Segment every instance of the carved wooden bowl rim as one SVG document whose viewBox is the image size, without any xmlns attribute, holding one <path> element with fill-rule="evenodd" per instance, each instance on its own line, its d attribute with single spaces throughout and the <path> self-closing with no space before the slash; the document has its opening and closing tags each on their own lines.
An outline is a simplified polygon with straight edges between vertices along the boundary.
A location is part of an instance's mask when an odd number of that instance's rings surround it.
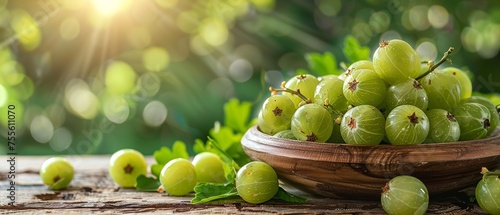
<svg viewBox="0 0 500 215">
<path fill-rule="evenodd" d="M 327 162 L 348 163 L 383 163 L 383 160 L 374 159 L 370 159 L 371 155 L 379 153 L 396 152 L 400 155 L 397 162 L 409 161 L 421 162 L 424 161 L 429 162 L 450 161 L 451 159 L 456 161 L 465 160 L 477 159 L 494 156 L 500 156 L 500 129 L 497 129 L 492 136 L 487 138 L 476 140 L 441 143 L 428 143 L 422 144 L 397 146 L 388 144 L 382 144 L 373 146 L 349 144 L 323 143 L 286 139 L 275 137 L 261 132 L 257 126 L 252 126 L 244 135 L 241 142 L 243 146 L 246 150 L 258 151 L 270 154 L 274 154 L 280 157 L 288 157 Z M 349 156 L 334 156 L 335 154 L 349 154 Z"/>
</svg>

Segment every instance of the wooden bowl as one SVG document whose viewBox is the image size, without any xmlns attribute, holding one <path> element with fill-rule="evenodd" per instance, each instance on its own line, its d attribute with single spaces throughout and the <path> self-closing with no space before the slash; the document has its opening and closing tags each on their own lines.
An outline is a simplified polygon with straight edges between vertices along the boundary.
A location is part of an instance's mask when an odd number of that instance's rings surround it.
<svg viewBox="0 0 500 215">
<path fill-rule="evenodd" d="M 380 198 L 382 187 L 392 178 L 399 175 L 411 175 L 417 177 L 426 185 L 431 196 L 459 190 L 477 184 L 482 176 L 480 172 L 482 167 L 494 170 L 500 166 L 500 135 L 497 131 L 494 136 L 480 140 L 446 143 L 424 144 L 405 146 L 380 145 L 376 146 L 360 146 L 344 144 L 321 143 L 284 139 L 271 136 L 260 132 L 256 125 L 247 131 L 241 140 L 244 150 L 252 159 L 266 162 L 275 169 L 281 180 L 297 188 L 310 193 L 333 198 L 376 199 Z"/>
</svg>

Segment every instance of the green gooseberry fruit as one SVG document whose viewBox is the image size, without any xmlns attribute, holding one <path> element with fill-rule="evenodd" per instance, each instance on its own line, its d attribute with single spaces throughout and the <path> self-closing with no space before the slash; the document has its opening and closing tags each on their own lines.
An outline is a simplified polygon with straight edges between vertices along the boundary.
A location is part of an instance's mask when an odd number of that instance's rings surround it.
<svg viewBox="0 0 500 215">
<path fill-rule="evenodd" d="M 146 175 L 147 171 L 147 164 L 143 154 L 133 149 L 123 149 L 114 153 L 111 157 L 109 163 L 109 172 L 111 177 L 116 183 L 122 187 L 129 188 L 135 187 L 137 177 L 141 175 Z"/>
<path fill-rule="evenodd" d="M 42 165 L 40 171 L 40 175 L 43 183 L 53 190 L 59 190 L 67 188 L 74 176 L 74 169 L 71 163 L 66 158 L 60 157 L 53 157 L 46 160 Z"/>
<path fill-rule="evenodd" d="M 195 168 L 196 172 L 197 180 L 198 182 L 221 183 L 225 182 L 226 180 L 223 167 L 223 162 L 217 154 L 210 152 L 201 152 L 194 157 L 192 163 Z"/>
<path fill-rule="evenodd" d="M 160 176 L 160 181 L 163 187 L 166 192 L 173 196 L 182 196 L 186 195 L 191 192 L 192 192 L 197 183 L 197 178 L 195 166 L 188 160 L 183 158 L 177 158 L 168 162 L 162 169 Z"/>
<path fill-rule="evenodd" d="M 259 204 L 267 201 L 274 197 L 278 191 L 279 187 L 278 177 L 276 173 L 272 167 L 265 163 L 260 161 L 253 161 L 243 166 L 238 172 L 236 178 L 236 188 L 239 195 L 242 198 L 247 202 L 255 204 Z"/>
</svg>

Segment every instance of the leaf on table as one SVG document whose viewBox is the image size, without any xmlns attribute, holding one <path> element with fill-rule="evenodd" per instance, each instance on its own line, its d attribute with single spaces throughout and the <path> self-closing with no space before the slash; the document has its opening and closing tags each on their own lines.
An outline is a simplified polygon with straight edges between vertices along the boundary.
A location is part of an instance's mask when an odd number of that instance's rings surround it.
<svg viewBox="0 0 500 215">
<path fill-rule="evenodd" d="M 356 38 L 352 36 L 347 36 L 344 41 L 344 45 L 343 52 L 345 56 L 349 61 L 349 65 L 357 61 L 362 60 L 369 60 L 370 54 L 370 48 L 365 46 L 361 46 Z"/>
<path fill-rule="evenodd" d="M 203 183 L 198 183 L 197 185 L 194 189 L 195 193 L 195 197 L 191 200 L 191 203 L 196 204 L 206 203 L 211 201 L 234 197 L 238 197 L 239 196 L 237 192 L 236 187 L 234 183 L 221 184 L 209 183 L 201 182 Z"/>
<path fill-rule="evenodd" d="M 252 104 L 249 102 L 240 102 L 238 99 L 234 98 L 227 102 L 224 106 L 224 125 L 231 128 L 236 131 L 242 133 L 246 131 L 251 125 L 249 122 L 252 109 Z"/>
<path fill-rule="evenodd" d="M 141 191 L 152 192 L 157 192 L 158 188 L 161 184 L 159 180 L 157 178 L 149 177 L 142 175 L 141 175 L 137 177 L 136 182 L 136 189 Z"/>
<path fill-rule="evenodd" d="M 308 64 L 309 68 L 320 76 L 322 76 L 331 74 L 336 75 L 340 75 L 340 70 L 338 70 L 337 66 L 337 62 L 335 57 L 332 53 L 328 52 L 323 53 L 325 54 L 317 53 L 309 53 L 305 54 L 305 58 Z"/>
<path fill-rule="evenodd" d="M 274 198 L 277 199 L 282 200 L 286 202 L 293 203 L 306 203 L 307 201 L 307 199 L 302 197 L 297 196 L 288 192 L 281 187 L 279 187 L 278 191 L 275 195 Z"/>
</svg>

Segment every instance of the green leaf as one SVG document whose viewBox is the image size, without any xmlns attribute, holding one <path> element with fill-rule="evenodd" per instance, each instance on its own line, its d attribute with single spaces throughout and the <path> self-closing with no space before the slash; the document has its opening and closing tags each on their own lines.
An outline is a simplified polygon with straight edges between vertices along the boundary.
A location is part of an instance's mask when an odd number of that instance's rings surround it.
<svg viewBox="0 0 500 215">
<path fill-rule="evenodd" d="M 172 150 L 167 147 L 162 147 L 158 150 L 155 151 L 153 155 L 158 164 L 165 164 L 169 162 L 171 160 L 177 158 L 185 158 L 185 159 L 189 158 L 189 155 L 186 149 L 186 146 L 184 142 L 180 141 L 175 141 L 172 147 Z"/>
<path fill-rule="evenodd" d="M 236 173 L 239 169 L 240 168 L 238 164 L 223 150 L 215 140 L 209 137 L 207 143 L 207 147 L 210 147 L 214 153 L 218 154 L 221 159 L 223 162 L 223 167 L 226 179 L 227 179 L 228 183 L 230 183 L 234 182 L 236 177 Z"/>
<path fill-rule="evenodd" d="M 347 36 L 344 41 L 344 45 L 343 52 L 346 57 L 349 61 L 349 65 L 348 66 L 353 63 L 360 60 L 369 60 L 370 52 L 370 51 L 369 47 L 364 46 L 360 46 L 360 45 L 356 38 L 352 36 Z"/>
<path fill-rule="evenodd" d="M 250 157 L 247 155 L 243 149 L 242 145 L 238 142 L 238 144 L 233 144 L 230 148 L 226 150 L 226 153 L 240 166 L 242 166 L 252 161 Z"/>
<path fill-rule="evenodd" d="M 243 133 L 250 127 L 249 120 L 251 113 L 252 104 L 249 102 L 240 102 L 238 99 L 234 98 L 227 102 L 224 106 L 225 120 L 224 125 L 229 127 L 238 132 Z"/>
<path fill-rule="evenodd" d="M 285 201 L 291 203 L 306 203 L 307 201 L 307 199 L 302 197 L 297 196 L 293 194 L 289 193 L 281 187 L 279 187 L 278 191 L 273 198 Z"/>
<path fill-rule="evenodd" d="M 239 197 L 234 183 L 220 184 L 209 183 L 201 182 L 203 183 L 198 183 L 196 187 L 194 189 L 195 193 L 195 197 L 191 200 L 191 203 L 196 204 L 206 203 L 211 201 L 229 198 L 235 197 Z"/>
<path fill-rule="evenodd" d="M 136 182 L 136 189 L 141 191 L 152 192 L 157 192 L 158 188 L 161 184 L 159 180 L 155 178 L 151 177 L 147 177 L 143 175 L 141 175 L 137 177 Z"/>
<path fill-rule="evenodd" d="M 337 66 L 337 62 L 335 57 L 332 53 L 328 52 L 327 52 L 323 54 L 317 53 L 308 53 L 304 56 L 311 70 L 316 73 L 320 76 L 329 75 L 329 74 L 340 75 L 341 72 L 338 70 Z"/>
<path fill-rule="evenodd" d="M 167 147 L 163 146 L 158 150 L 155 151 L 153 155 L 155 159 L 158 164 L 166 164 L 169 160 L 173 159 L 171 158 L 172 154 L 171 150 Z"/>
<path fill-rule="evenodd" d="M 172 147 L 172 151 L 174 159 L 175 158 L 182 158 L 187 159 L 189 158 L 189 154 L 187 150 L 186 145 L 184 142 L 180 141 L 175 141 Z"/>
<path fill-rule="evenodd" d="M 217 142 L 221 148 L 225 151 L 230 148 L 233 144 L 239 144 L 240 140 L 241 140 L 242 134 L 240 133 L 234 133 L 232 129 L 229 127 L 223 126 L 225 127 L 215 126 L 219 128 L 215 128 L 211 129 L 209 133 L 212 138 L 217 141 Z"/>
<path fill-rule="evenodd" d="M 193 147 L 193 151 L 197 154 L 201 153 L 202 152 L 208 151 L 205 146 L 204 142 L 202 140 L 198 139 L 196 139 L 194 144 Z"/>
<path fill-rule="evenodd" d="M 162 170 L 165 164 L 152 164 L 150 168 L 151 169 L 151 173 L 158 178 L 159 178 L 160 174 L 161 174 L 161 170 Z"/>
</svg>

